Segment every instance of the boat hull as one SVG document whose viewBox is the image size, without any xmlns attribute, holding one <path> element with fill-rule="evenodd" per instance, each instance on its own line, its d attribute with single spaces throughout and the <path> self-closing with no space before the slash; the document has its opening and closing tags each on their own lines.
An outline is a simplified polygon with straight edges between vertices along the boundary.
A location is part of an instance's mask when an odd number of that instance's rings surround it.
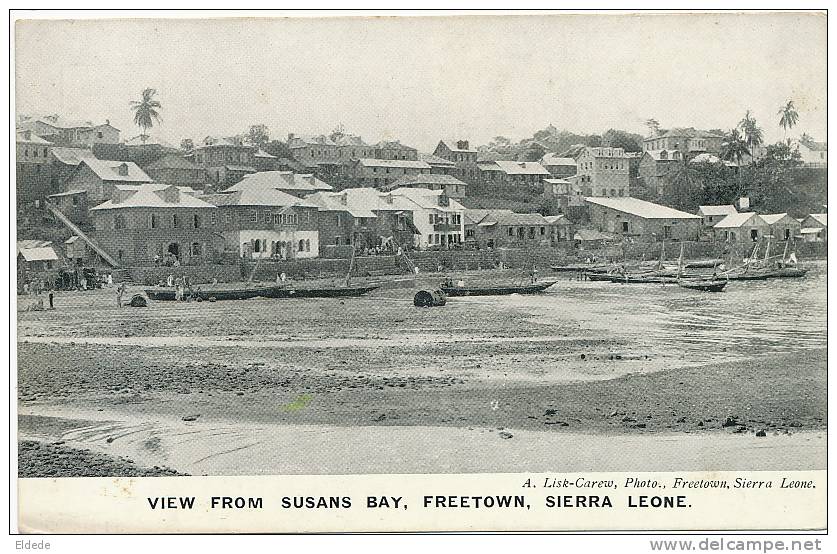
<svg viewBox="0 0 837 554">
<path fill-rule="evenodd" d="M 719 292 L 723 291 L 728 282 L 726 281 L 686 282 L 682 281 L 678 283 L 683 288 L 706 292 Z"/>
<path fill-rule="evenodd" d="M 228 300 L 244 300 L 268 295 L 270 288 L 254 288 L 252 289 L 220 289 L 198 290 L 187 291 L 184 297 L 199 301 L 207 301 L 211 299 L 219 301 Z M 145 289 L 144 291 L 149 299 L 157 301 L 176 301 L 176 291 L 172 288 L 160 288 L 158 289 Z"/>
<path fill-rule="evenodd" d="M 290 298 L 326 298 L 357 297 L 367 294 L 372 291 L 377 289 L 381 285 L 365 285 L 367 286 L 349 287 L 325 288 L 304 288 L 282 287 L 271 287 L 265 296 L 269 298 L 279 299 Z"/>
<path fill-rule="evenodd" d="M 450 297 L 475 296 L 488 296 L 518 294 L 533 294 L 541 292 L 554 285 L 556 281 L 544 281 L 546 282 L 535 283 L 527 285 L 515 286 L 472 287 L 440 287 L 445 294 Z"/>
</svg>

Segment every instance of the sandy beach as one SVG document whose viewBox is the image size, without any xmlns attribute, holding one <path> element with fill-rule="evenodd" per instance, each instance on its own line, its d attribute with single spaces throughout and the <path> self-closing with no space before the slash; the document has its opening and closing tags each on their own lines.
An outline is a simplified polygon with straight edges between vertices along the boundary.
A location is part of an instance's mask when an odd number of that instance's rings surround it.
<svg viewBox="0 0 837 554">
<path fill-rule="evenodd" d="M 79 462 L 51 469 L 43 457 L 22 457 L 20 474 L 84 475 L 89 452 L 155 471 L 155 466 L 187 474 L 467 472 L 471 471 L 805 469 L 825 468 L 826 387 L 825 264 L 820 262 L 805 279 L 783 282 L 734 283 L 717 296 L 670 287 L 583 282 L 564 277 L 544 295 L 453 299 L 442 309 L 414 309 L 411 295 L 426 282 L 391 284 L 363 298 L 271 300 L 190 303 L 156 302 L 145 308 L 115 308 L 115 291 L 59 293 L 54 311 L 18 313 L 19 438 L 61 447 Z"/>
</svg>

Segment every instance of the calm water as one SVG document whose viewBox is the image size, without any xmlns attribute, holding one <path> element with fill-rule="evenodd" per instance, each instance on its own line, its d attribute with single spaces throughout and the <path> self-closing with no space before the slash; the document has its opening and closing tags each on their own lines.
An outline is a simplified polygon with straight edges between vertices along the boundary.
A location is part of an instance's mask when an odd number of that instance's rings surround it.
<svg viewBox="0 0 837 554">
<path fill-rule="evenodd" d="M 803 278 L 760 281 L 732 281 L 722 293 L 709 293 L 686 290 L 674 285 L 625 285 L 600 282 L 561 280 L 545 294 L 537 296 L 513 296 L 502 299 L 502 309 L 521 310 L 535 315 L 539 322 L 558 325 L 571 321 L 597 336 L 608 336 L 625 341 L 634 346 L 679 357 L 708 359 L 733 358 L 773 352 L 788 352 L 827 346 L 826 261 L 806 263 L 809 273 Z"/>
</svg>

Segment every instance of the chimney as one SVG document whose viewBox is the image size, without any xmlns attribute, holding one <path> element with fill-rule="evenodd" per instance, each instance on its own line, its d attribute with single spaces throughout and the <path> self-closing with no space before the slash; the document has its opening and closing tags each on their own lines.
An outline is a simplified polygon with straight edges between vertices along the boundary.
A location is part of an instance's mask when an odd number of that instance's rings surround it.
<svg viewBox="0 0 837 554">
<path fill-rule="evenodd" d="M 465 140 L 458 140 L 456 143 L 457 149 L 464 150 L 468 150 L 469 148 L 469 141 Z"/>
<path fill-rule="evenodd" d="M 127 163 L 121 163 L 117 168 L 117 173 L 121 176 L 128 176 L 129 173 Z"/>
<path fill-rule="evenodd" d="M 106 125 L 110 125 L 110 123 L 109 119 L 106 119 L 105 122 Z"/>
</svg>

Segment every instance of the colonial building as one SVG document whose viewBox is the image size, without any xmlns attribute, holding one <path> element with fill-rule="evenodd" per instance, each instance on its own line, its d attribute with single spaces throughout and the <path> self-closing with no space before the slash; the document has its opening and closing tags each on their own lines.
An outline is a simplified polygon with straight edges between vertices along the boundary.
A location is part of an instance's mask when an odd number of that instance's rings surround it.
<svg viewBox="0 0 837 554">
<path fill-rule="evenodd" d="M 800 236 L 801 228 L 801 222 L 785 213 L 778 214 L 761 214 L 761 218 L 768 224 L 770 231 L 770 235 L 775 239 L 785 241 Z"/>
<path fill-rule="evenodd" d="M 95 124 L 89 121 L 71 121 L 58 116 L 48 116 L 44 117 L 23 119 L 18 124 L 19 130 L 28 130 L 56 145 L 65 146 L 90 148 L 93 144 L 100 143 L 114 144 L 119 142 L 120 131 L 111 125 L 107 119 L 104 124 Z"/>
<path fill-rule="evenodd" d="M 650 194 L 658 196 L 662 194 L 665 188 L 666 183 L 666 179 L 672 172 L 677 170 L 678 166 L 683 163 L 682 157 L 680 152 L 676 150 L 647 150 L 643 152 L 638 165 L 638 179 L 648 192 Z"/>
<path fill-rule="evenodd" d="M 585 147 L 577 157 L 577 174 L 574 178 L 575 183 L 581 186 L 586 196 L 609 197 L 623 197 L 630 196 L 629 162 L 622 148 L 606 147 Z"/>
<path fill-rule="evenodd" d="M 245 175 L 256 172 L 255 163 L 255 155 L 257 148 L 253 146 L 242 144 L 223 138 L 207 137 L 201 146 L 196 146 L 190 156 L 195 164 L 205 169 L 209 182 L 221 186 L 228 186 L 236 183 L 242 179 Z"/>
<path fill-rule="evenodd" d="M 423 188 L 431 190 L 442 190 L 451 198 L 459 200 L 465 197 L 466 193 L 467 184 L 451 175 L 427 173 L 419 175 L 403 176 L 398 178 L 390 184 L 383 187 L 383 190 L 390 190 L 405 187 Z"/>
<path fill-rule="evenodd" d="M 599 232 L 612 233 L 641 240 L 697 240 L 701 226 L 701 217 L 665 206 L 656 204 L 635 198 L 587 197 L 586 199 L 589 209 L 590 224 Z"/>
<path fill-rule="evenodd" d="M 538 194 L 543 192 L 542 182 L 544 178 L 550 177 L 550 173 L 537 162 L 522 162 L 503 160 L 499 160 L 492 162 L 480 162 L 482 181 L 529 191 Z M 495 171 L 494 167 L 500 169 Z"/>
<path fill-rule="evenodd" d="M 354 163 L 351 172 L 356 183 L 360 185 L 381 188 L 391 183 L 402 176 L 414 176 L 431 173 L 431 167 L 426 163 L 421 161 L 401 160 L 384 160 L 364 158 Z"/>
<path fill-rule="evenodd" d="M 112 198 L 117 185 L 137 185 L 152 182 L 152 179 L 133 162 L 124 162 L 100 160 L 93 158 L 86 158 L 81 160 L 72 176 L 62 185 L 62 192 L 77 191 L 87 191 L 87 200 L 91 205 L 95 206 Z"/>
<path fill-rule="evenodd" d="M 754 212 L 732 213 L 714 225 L 713 230 L 715 239 L 731 242 L 754 242 L 759 240 L 764 236 L 770 234 L 770 228 L 767 222 Z"/>
<path fill-rule="evenodd" d="M 453 175 L 456 171 L 456 164 L 452 161 L 440 157 L 433 154 L 425 153 L 418 153 L 418 159 L 428 164 L 431 168 L 431 174 L 438 174 Z"/>
<path fill-rule="evenodd" d="M 471 149 L 468 140 L 446 141 L 439 142 L 432 155 L 454 162 L 456 169 L 454 175 L 466 182 L 472 184 L 481 177 L 477 164 L 477 159 L 478 151 Z"/>
<path fill-rule="evenodd" d="M 570 157 L 560 157 L 553 153 L 548 153 L 541 158 L 540 163 L 554 178 L 561 179 L 575 175 L 577 172 L 577 164 L 575 159 Z"/>
<path fill-rule="evenodd" d="M 16 160 L 15 173 L 17 201 L 18 205 L 38 202 L 55 190 L 53 186 L 50 158 L 51 143 L 28 130 L 16 132 Z"/>
<path fill-rule="evenodd" d="M 827 143 L 812 141 L 798 141 L 796 146 L 800 153 L 801 159 L 805 167 L 819 168 L 823 168 L 827 167 Z"/>
<path fill-rule="evenodd" d="M 340 192 L 321 192 L 308 196 L 305 200 L 318 206 L 319 214 L 319 238 L 322 247 L 352 245 L 359 251 L 379 247 L 383 247 L 395 251 L 398 247 L 409 248 L 414 246 L 413 203 L 403 197 L 381 192 L 371 187 L 345 189 Z"/>
<path fill-rule="evenodd" d="M 180 155 L 172 154 L 168 154 L 153 162 L 145 166 L 145 172 L 154 182 L 182 186 L 189 186 L 193 188 L 203 189 L 207 183 L 207 175 L 206 170 L 202 167 L 197 165 L 188 159 Z"/>
<path fill-rule="evenodd" d="M 704 228 L 710 228 L 729 215 L 738 213 L 734 205 L 705 205 L 700 207 L 699 205 L 698 214 L 702 219 L 702 224 Z"/>
<path fill-rule="evenodd" d="M 448 248 L 463 242 L 464 238 L 464 214 L 465 208 L 458 202 L 450 198 L 442 191 L 434 191 L 421 188 L 400 188 L 389 192 L 395 197 L 401 197 L 407 199 L 412 205 L 413 223 L 416 231 L 414 245 L 419 248 L 427 248 L 431 247 Z"/>
<path fill-rule="evenodd" d="M 708 131 L 691 128 L 675 128 L 658 133 L 643 140 L 643 151 L 656 150 L 679 150 L 683 156 L 689 158 L 699 153 L 708 152 L 716 155 L 720 153 L 724 135 Z"/>
<path fill-rule="evenodd" d="M 293 158 L 305 164 L 310 167 L 316 167 L 322 165 L 330 165 L 335 166 L 341 163 L 341 152 L 339 147 L 331 138 L 325 135 L 318 135 L 314 136 L 289 134 L 287 144 L 292 153 Z M 347 148 L 344 154 L 349 155 L 352 148 Z M 355 148 L 360 149 L 361 145 L 356 145 Z"/>
<path fill-rule="evenodd" d="M 379 159 L 392 160 L 409 160 L 416 161 L 419 159 L 417 149 L 401 144 L 400 141 L 382 141 L 374 145 L 374 157 Z"/>
<path fill-rule="evenodd" d="M 548 246 L 553 245 L 559 240 L 567 240 L 567 233 L 566 218 L 559 216 L 549 219 L 537 213 L 516 213 L 506 209 L 485 210 L 479 209 L 468 209 L 464 213 L 466 240 L 487 248 L 506 247 Z"/>
<path fill-rule="evenodd" d="M 217 234 L 217 209 L 212 205 L 174 186 L 155 184 L 113 187 L 112 199 L 90 209 L 90 216 L 95 230 L 91 234 L 91 238 L 110 255 L 122 265 L 149 265 L 166 257 L 175 257 L 179 263 L 192 265 L 206 262 L 217 251 L 223 248 L 223 242 Z"/>
<path fill-rule="evenodd" d="M 313 258 L 319 256 L 317 205 L 271 187 L 251 186 L 245 180 L 235 185 L 235 190 L 229 189 L 222 193 L 204 196 L 205 200 L 218 208 L 217 223 L 213 229 L 223 236 L 227 251 L 236 251 L 239 256 L 250 259 L 257 258 L 291 259 L 300 258 Z"/>
<path fill-rule="evenodd" d="M 565 179 L 543 179 L 544 199 L 550 203 L 558 213 L 563 214 L 573 220 L 577 220 L 581 218 L 586 211 L 586 205 L 584 198 L 582 187 L 577 184 Z"/>
</svg>

